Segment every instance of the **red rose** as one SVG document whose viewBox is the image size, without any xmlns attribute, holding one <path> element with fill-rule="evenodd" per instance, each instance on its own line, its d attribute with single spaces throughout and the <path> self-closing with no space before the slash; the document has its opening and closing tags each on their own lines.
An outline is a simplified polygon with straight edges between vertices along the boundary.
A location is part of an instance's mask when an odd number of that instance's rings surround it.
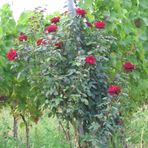
<svg viewBox="0 0 148 148">
<path fill-rule="evenodd" d="M 78 15 L 85 16 L 86 12 L 87 14 L 86 10 L 85 10 L 81 8 L 76 8 L 76 12 Z"/>
<path fill-rule="evenodd" d="M 61 42 L 55 43 L 54 46 L 59 47 L 61 47 L 63 44 L 62 40 Z"/>
<path fill-rule="evenodd" d="M 27 36 L 23 33 L 20 33 L 19 37 L 18 38 L 19 41 L 26 41 L 27 40 Z"/>
<path fill-rule="evenodd" d="M 123 67 L 125 71 L 129 72 L 135 69 L 135 65 L 130 62 L 127 62 L 123 64 Z"/>
<path fill-rule="evenodd" d="M 58 16 L 59 17 L 54 17 L 49 20 L 53 23 L 56 23 L 60 21 L 60 17 Z"/>
<path fill-rule="evenodd" d="M 110 85 L 108 89 L 108 93 L 112 96 L 114 95 L 118 95 L 121 91 L 121 87 L 116 85 Z"/>
<path fill-rule="evenodd" d="M 17 55 L 17 53 L 15 49 L 11 48 L 7 54 L 6 55 L 7 59 L 11 61 L 13 61 Z"/>
<path fill-rule="evenodd" d="M 92 55 L 90 55 L 85 58 L 85 62 L 92 65 L 96 63 L 96 58 Z"/>
<path fill-rule="evenodd" d="M 37 40 L 36 44 L 37 42 L 37 46 L 44 45 L 46 45 L 46 41 L 45 40 L 41 38 L 42 39 Z"/>
<path fill-rule="evenodd" d="M 96 21 L 94 24 L 96 28 L 101 29 L 103 29 L 105 26 L 106 25 L 104 21 Z"/>
<path fill-rule="evenodd" d="M 47 32 L 53 32 L 57 31 L 58 28 L 56 24 L 52 24 L 52 25 L 47 26 L 45 30 L 45 32 L 49 33 Z"/>
<path fill-rule="evenodd" d="M 85 22 L 87 26 L 88 27 L 92 28 L 94 26 L 89 22 Z"/>
</svg>

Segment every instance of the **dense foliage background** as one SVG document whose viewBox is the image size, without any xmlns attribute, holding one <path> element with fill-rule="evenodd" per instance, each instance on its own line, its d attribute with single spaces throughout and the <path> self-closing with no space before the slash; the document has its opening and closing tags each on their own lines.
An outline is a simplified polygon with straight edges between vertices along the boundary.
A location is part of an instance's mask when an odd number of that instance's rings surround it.
<svg viewBox="0 0 148 148">
<path fill-rule="evenodd" d="M 126 111 L 127 114 L 127 109 L 129 110 L 128 114 L 129 113 L 136 109 L 139 105 L 141 105 L 145 102 L 147 102 L 147 90 L 148 84 L 147 86 L 148 80 L 147 78 L 148 66 L 147 56 L 148 52 L 148 20 L 147 16 L 148 10 L 148 3 L 146 0 L 138 1 L 134 1 L 130 0 L 126 1 L 122 0 L 114 0 L 108 1 L 110 0 L 101 1 L 97 0 L 93 0 L 93 3 L 91 0 L 87 0 L 85 1 L 80 1 L 80 5 L 84 8 L 88 8 L 92 10 L 90 14 L 88 14 L 90 21 L 94 21 L 94 16 L 93 18 L 92 14 L 95 14 L 95 18 L 100 19 L 104 19 L 107 23 L 107 27 L 106 31 L 111 33 L 112 34 L 116 37 L 118 41 L 118 45 L 116 49 L 115 49 L 118 53 L 120 55 L 112 54 L 111 56 L 114 61 L 113 64 L 114 68 L 112 71 L 111 76 L 115 77 L 113 76 L 119 71 L 122 61 L 128 60 L 133 61 L 136 65 L 136 70 L 133 75 L 133 78 L 128 78 L 130 83 L 127 88 L 128 94 L 127 100 L 124 99 L 126 106 L 123 107 Z M 128 104 L 127 106 L 127 102 L 129 102 Z"/>
</svg>

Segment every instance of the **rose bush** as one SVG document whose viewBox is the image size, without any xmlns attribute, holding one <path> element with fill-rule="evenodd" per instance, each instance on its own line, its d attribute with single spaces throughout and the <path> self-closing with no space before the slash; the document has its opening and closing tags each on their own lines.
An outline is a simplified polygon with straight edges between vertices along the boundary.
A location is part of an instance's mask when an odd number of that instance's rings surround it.
<svg viewBox="0 0 148 148">
<path fill-rule="evenodd" d="M 28 35 L 25 34 L 27 33 L 20 33 L 18 32 L 23 32 L 27 29 L 27 25 L 29 25 L 28 30 L 29 29 L 32 29 L 30 24 L 28 24 L 29 20 L 26 20 L 26 18 L 22 18 L 22 23 L 21 21 L 16 25 L 14 18 L 13 20 L 12 12 L 9 5 L 5 4 L 0 10 L 0 19 L 1 39 L 0 46 L 1 50 L 0 59 L 0 99 L 1 97 L 0 104 L 0 109 L 4 107 L 8 107 L 11 111 L 11 116 L 12 114 L 14 122 L 13 125 L 13 134 L 14 138 L 17 138 L 18 134 L 17 133 L 17 120 L 20 120 L 22 126 L 22 124 L 24 124 L 26 128 L 26 144 L 28 147 L 29 143 L 29 128 L 31 121 L 37 122 L 36 118 L 37 120 L 42 114 L 41 110 L 39 108 L 39 100 L 35 101 L 33 97 L 30 97 L 36 92 L 31 92 L 30 89 L 31 88 L 27 80 L 27 77 L 25 72 L 22 76 L 20 72 L 23 68 L 20 61 L 21 57 L 22 58 L 20 53 L 19 52 L 18 47 L 26 49 L 27 47 L 28 42 L 27 37 L 28 39 Z M 35 12 L 36 16 L 40 21 L 42 19 L 41 18 L 40 14 Z M 33 36 L 29 39 L 30 42 L 32 40 Z M 32 13 L 28 15 L 30 16 L 28 17 L 32 17 Z M 19 119 L 23 118 L 23 122 Z M 15 49 L 11 47 L 13 47 L 14 44 Z M 26 22 L 24 26 L 24 24 L 25 20 Z M 35 24 L 34 23 L 34 27 L 36 27 Z M 36 30 L 36 28 L 32 28 L 35 30 Z M 18 44 L 22 44 L 22 46 L 20 45 Z"/>
<path fill-rule="evenodd" d="M 37 31 L 26 32 L 28 35 L 27 42 L 19 42 L 17 46 L 18 56 L 16 63 L 14 62 L 14 68 L 19 64 L 17 71 L 21 73 L 20 80 L 23 75 L 29 84 L 29 87 L 32 93 L 28 93 L 28 102 L 37 102 L 39 110 L 46 109 L 49 111 L 49 116 L 56 116 L 61 121 L 66 121 L 67 129 L 66 135 L 69 135 L 69 128 L 72 126 L 74 130 L 75 143 L 76 147 L 91 147 L 97 145 L 102 145 L 107 144 L 108 140 L 114 132 L 118 129 L 118 125 L 116 123 L 116 119 L 119 115 L 119 107 L 118 96 L 121 91 L 120 85 L 122 85 L 119 80 L 113 81 L 109 77 L 108 73 L 110 72 L 110 54 L 115 51 L 110 47 L 115 45 L 115 38 L 112 36 L 105 35 L 105 23 L 99 22 L 98 26 L 91 28 L 85 25 L 85 15 L 87 11 L 83 9 L 82 13 L 78 13 L 84 17 L 79 17 L 76 9 L 77 14 L 72 18 L 65 16 L 61 17 L 59 24 L 52 24 L 53 22 L 47 26 L 39 26 L 44 29 L 38 32 L 41 38 L 34 46 L 35 39 L 32 43 L 32 37 Z M 72 139 L 68 136 L 66 136 L 68 140 Z M 44 46 L 38 46 L 42 44 Z"/>
<path fill-rule="evenodd" d="M 115 36 L 118 40 L 117 42 L 118 46 L 113 47 L 115 52 L 111 53 L 111 64 L 112 68 L 110 72 L 110 78 L 114 79 L 117 73 L 122 77 L 127 77 L 128 81 L 126 82 L 126 86 L 124 90 L 128 93 L 128 96 L 122 100 L 121 104 L 122 108 L 122 112 L 125 116 L 124 117 L 129 121 L 131 115 L 136 111 L 139 106 L 141 106 L 147 102 L 148 95 L 147 94 L 148 84 L 148 80 L 147 76 L 148 72 L 148 57 L 148 35 L 147 37 L 148 31 L 148 21 L 147 16 L 148 2 L 147 0 L 137 1 L 123 1 L 125 0 L 116 1 L 112 0 L 108 1 L 93 0 L 93 2 L 90 0 L 83 1 L 77 1 L 77 5 L 78 5 L 84 8 L 89 8 L 90 12 L 88 13 L 88 17 L 87 21 L 92 23 L 96 20 L 102 20 L 106 22 L 105 31 Z M 134 73 L 129 73 L 129 71 L 126 71 L 126 74 L 121 76 L 120 74 L 121 70 L 120 67 L 126 62 L 130 62 L 135 65 Z M 123 68 L 124 72 L 126 70 Z M 139 12 L 137 13 L 134 12 Z"/>
</svg>

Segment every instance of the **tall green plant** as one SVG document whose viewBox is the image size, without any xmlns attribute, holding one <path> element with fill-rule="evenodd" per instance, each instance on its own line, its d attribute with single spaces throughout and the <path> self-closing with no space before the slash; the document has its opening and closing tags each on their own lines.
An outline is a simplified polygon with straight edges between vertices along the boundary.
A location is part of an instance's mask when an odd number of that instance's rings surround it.
<svg viewBox="0 0 148 148">
<path fill-rule="evenodd" d="M 39 119 L 39 116 L 41 116 L 41 112 L 38 107 L 39 105 L 29 98 L 31 98 L 30 84 L 27 81 L 27 77 L 17 72 L 21 70 L 21 66 L 17 61 L 13 63 L 7 59 L 9 56 L 12 61 L 12 54 L 8 55 L 9 49 L 11 52 L 11 50 L 15 51 L 14 47 L 19 46 L 19 48 L 26 48 L 27 44 L 23 43 L 22 47 L 18 45 L 20 41 L 19 33 L 27 30 L 28 22 L 31 16 L 35 14 L 32 12 L 27 13 L 25 11 L 21 16 L 16 25 L 16 23 L 13 17 L 12 12 L 9 5 L 5 4 L 0 10 L 0 22 L 1 26 L 0 29 L 1 30 L 0 35 L 1 39 L 0 46 L 1 50 L 0 59 L 0 90 L 0 106 L 3 107 L 4 105 L 11 108 L 12 114 L 14 118 L 13 131 L 15 139 L 17 136 L 17 121 L 21 116 L 26 126 L 26 133 L 28 132 L 30 121 L 33 121 L 37 123 Z M 39 14 L 38 19 L 40 19 L 40 15 Z"/>
<path fill-rule="evenodd" d="M 147 0 L 138 1 L 130 0 L 126 1 L 122 0 L 104 0 L 106 1 L 94 0 L 92 1 L 88 0 L 84 1 L 79 1 L 79 5 L 85 8 L 89 8 L 91 13 L 87 15 L 90 21 L 90 22 L 94 22 L 95 18 L 102 20 L 102 19 L 107 22 L 106 31 L 114 35 L 118 39 L 116 50 L 116 52 L 111 54 L 113 68 L 109 76 L 113 76 L 117 73 L 120 73 L 120 66 L 123 61 L 132 61 L 136 65 L 136 69 L 134 73 L 130 75 L 128 80 L 130 83 L 127 88 L 128 95 L 127 99 L 124 99 L 123 104 L 123 109 L 126 115 L 128 110 L 128 115 L 134 111 L 139 106 L 146 102 L 148 97 L 146 92 L 148 84 L 147 73 L 148 73 L 147 68 L 148 64 L 147 57 L 148 53 L 147 50 L 148 36 L 147 38 L 148 30 L 148 4 Z"/>
<path fill-rule="evenodd" d="M 61 18 L 61 22 L 57 17 L 50 19 L 50 25 L 46 26 L 44 30 L 39 30 L 43 27 L 44 23 L 40 23 L 41 25 L 38 30 L 29 29 L 26 33 L 28 38 L 27 41 L 19 42 L 19 46 L 16 46 L 18 55 L 14 61 L 12 61 L 13 69 L 18 71 L 20 75 L 19 79 L 27 78 L 27 81 L 31 87 L 30 89 L 32 93 L 28 95 L 29 102 L 39 103 L 39 106 L 44 109 L 48 109 L 51 116 L 56 116 L 59 120 L 66 121 L 67 131 L 72 126 L 74 130 L 75 147 L 89 147 L 106 144 L 111 135 L 117 128 L 117 118 L 119 115 L 119 101 L 117 95 L 122 90 L 117 86 L 113 86 L 108 90 L 110 82 L 117 85 L 120 84 L 118 79 L 114 81 L 111 80 L 108 75 L 110 67 L 110 54 L 114 52 L 111 48 L 111 46 L 115 46 L 115 37 L 106 35 L 105 30 L 105 22 L 96 22 L 96 27 L 92 28 L 85 23 L 86 16 L 85 18 L 86 11 L 80 8 L 76 9 L 77 14 L 70 18 L 66 16 Z M 40 39 L 36 42 L 32 39 L 36 39 L 36 35 L 40 34 Z M 18 63 L 18 69 L 14 66 Z M 114 97 L 108 96 L 108 91 L 112 96 Z M 65 134 L 69 137 L 68 133 Z"/>
</svg>

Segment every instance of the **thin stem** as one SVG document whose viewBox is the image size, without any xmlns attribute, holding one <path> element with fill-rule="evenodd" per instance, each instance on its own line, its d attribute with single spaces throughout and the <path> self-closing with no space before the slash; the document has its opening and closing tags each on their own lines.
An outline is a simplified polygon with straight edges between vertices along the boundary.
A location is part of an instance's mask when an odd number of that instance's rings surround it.
<svg viewBox="0 0 148 148">
<path fill-rule="evenodd" d="M 72 148 L 71 142 L 71 138 L 69 130 L 69 126 L 66 131 L 66 129 L 65 129 L 61 121 L 59 121 L 59 125 L 60 125 L 66 137 L 66 138 L 70 145 L 70 148 Z"/>
<path fill-rule="evenodd" d="M 25 128 L 26 132 L 26 148 L 30 148 L 29 139 L 29 125 L 26 120 L 24 116 L 21 114 L 22 119 L 25 125 L 26 130 Z"/>
<path fill-rule="evenodd" d="M 16 140 L 18 137 L 18 129 L 17 118 L 14 114 L 13 117 L 13 136 Z"/>
</svg>

